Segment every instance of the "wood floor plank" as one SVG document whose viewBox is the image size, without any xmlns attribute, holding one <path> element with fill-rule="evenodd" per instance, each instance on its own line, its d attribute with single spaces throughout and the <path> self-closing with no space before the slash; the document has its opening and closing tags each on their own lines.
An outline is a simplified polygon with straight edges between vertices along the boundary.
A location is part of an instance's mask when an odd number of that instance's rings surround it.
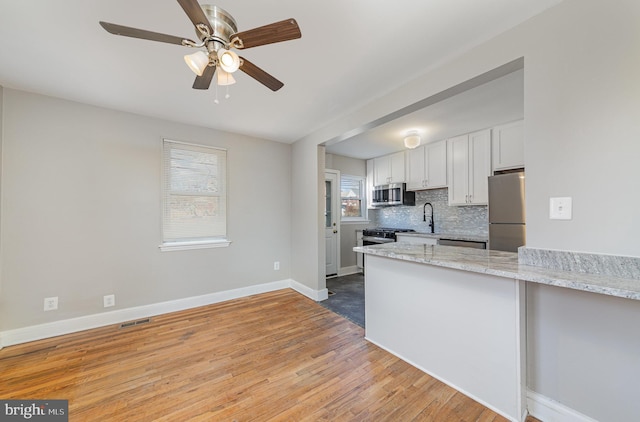
<svg viewBox="0 0 640 422">
<path fill-rule="evenodd" d="M 69 399 L 70 420 L 131 421 L 288 421 L 329 421 L 386 420 L 502 422 L 506 419 L 442 383 L 365 340 L 363 329 L 291 290 L 286 289 L 180 312 L 153 317 L 150 323 L 123 329 L 116 325 L 0 349 L 0 397 L 7 399 Z"/>
</svg>

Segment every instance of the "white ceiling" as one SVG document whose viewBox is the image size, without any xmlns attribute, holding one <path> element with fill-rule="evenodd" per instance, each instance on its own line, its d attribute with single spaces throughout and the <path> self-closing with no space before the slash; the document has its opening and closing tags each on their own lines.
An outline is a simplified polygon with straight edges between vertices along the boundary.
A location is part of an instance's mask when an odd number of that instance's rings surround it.
<svg viewBox="0 0 640 422">
<path fill-rule="evenodd" d="M 230 87 L 230 99 L 224 100 L 225 88 L 219 88 L 220 104 L 214 104 L 215 90 L 201 91 L 191 89 L 194 76 L 184 63 L 182 56 L 193 51 L 180 46 L 111 35 L 97 25 L 100 20 L 194 39 L 193 27 L 176 0 L 32 0 L 26 1 L 0 0 L 0 85 L 134 113 L 291 143 L 336 119 L 368 103 L 447 60 L 545 10 L 562 0 L 396 0 L 392 3 L 372 0 L 215 0 L 215 4 L 229 11 L 236 19 L 240 31 L 292 17 L 296 19 L 302 31 L 302 39 L 245 50 L 242 55 L 286 84 L 280 91 L 273 92 L 241 72 L 236 77 L 237 83 Z"/>
<path fill-rule="evenodd" d="M 388 154 L 406 149 L 403 140 L 408 132 L 415 131 L 420 135 L 422 144 L 433 142 L 523 118 L 524 114 L 524 88 L 523 84 L 524 70 L 520 69 L 509 74 L 422 108 L 385 123 L 326 147 L 328 153 L 363 159 L 367 159 Z"/>
</svg>

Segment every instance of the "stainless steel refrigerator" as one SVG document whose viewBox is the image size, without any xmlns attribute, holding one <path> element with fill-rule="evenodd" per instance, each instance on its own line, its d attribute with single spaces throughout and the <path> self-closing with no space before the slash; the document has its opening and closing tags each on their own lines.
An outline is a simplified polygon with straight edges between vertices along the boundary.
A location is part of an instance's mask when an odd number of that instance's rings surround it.
<svg viewBox="0 0 640 422">
<path fill-rule="evenodd" d="M 515 172 L 488 177 L 489 199 L 488 205 L 489 221 L 489 249 L 513 252 L 517 252 L 518 247 L 526 244 L 525 230 L 525 177 L 524 172 Z"/>
</svg>

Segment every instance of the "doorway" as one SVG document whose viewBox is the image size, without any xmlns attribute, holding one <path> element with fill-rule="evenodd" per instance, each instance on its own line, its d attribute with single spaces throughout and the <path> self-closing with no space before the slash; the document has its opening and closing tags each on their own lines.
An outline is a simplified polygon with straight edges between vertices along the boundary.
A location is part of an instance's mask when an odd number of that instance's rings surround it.
<svg viewBox="0 0 640 422">
<path fill-rule="evenodd" d="M 340 172 L 335 170 L 325 170 L 325 184 L 324 199 L 325 208 L 324 213 L 326 264 L 325 275 L 328 277 L 337 276 L 340 265 L 340 235 L 339 231 L 340 223 L 340 198 L 339 194 L 340 190 Z"/>
</svg>

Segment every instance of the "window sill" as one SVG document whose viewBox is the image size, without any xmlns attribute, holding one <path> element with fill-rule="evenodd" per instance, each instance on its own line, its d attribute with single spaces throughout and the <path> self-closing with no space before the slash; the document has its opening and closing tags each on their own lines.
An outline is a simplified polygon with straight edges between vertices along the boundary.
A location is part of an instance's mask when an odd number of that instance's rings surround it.
<svg viewBox="0 0 640 422">
<path fill-rule="evenodd" d="M 361 224 L 359 225 L 365 224 L 369 224 L 371 221 L 367 219 L 355 220 L 346 220 L 342 219 L 340 223 L 342 224 L 340 225 L 347 224 Z"/>
<path fill-rule="evenodd" d="M 173 251 L 182 250 L 203 249 L 214 248 L 227 247 L 230 245 L 231 241 L 221 239 L 221 240 L 192 241 L 176 242 L 169 242 L 161 244 L 159 247 L 161 251 Z"/>
</svg>

